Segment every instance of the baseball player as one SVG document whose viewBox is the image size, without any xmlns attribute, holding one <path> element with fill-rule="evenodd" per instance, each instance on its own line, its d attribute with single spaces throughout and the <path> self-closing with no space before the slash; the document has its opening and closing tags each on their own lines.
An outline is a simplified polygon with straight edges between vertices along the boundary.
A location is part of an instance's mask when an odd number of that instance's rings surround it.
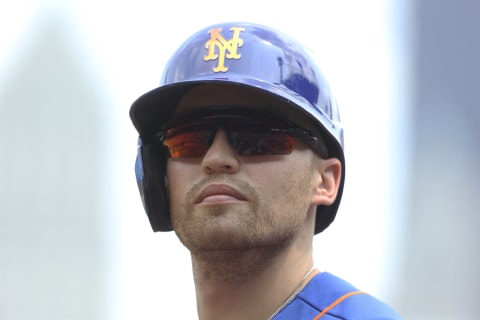
<svg viewBox="0 0 480 320">
<path fill-rule="evenodd" d="M 165 67 L 159 87 L 143 95 L 134 102 L 130 111 L 130 117 L 139 134 L 138 154 L 135 168 L 138 185 L 146 213 L 154 231 L 174 231 L 191 254 L 199 320 L 218 319 L 289 319 L 401 319 L 391 307 L 330 273 L 316 267 L 313 260 L 312 238 L 329 226 L 334 219 L 340 203 L 345 179 L 345 161 L 343 147 L 343 132 L 337 106 L 327 83 L 317 65 L 301 45 L 289 36 L 267 27 L 249 23 L 236 22 L 217 24 L 196 32 L 179 47 Z"/>
</svg>

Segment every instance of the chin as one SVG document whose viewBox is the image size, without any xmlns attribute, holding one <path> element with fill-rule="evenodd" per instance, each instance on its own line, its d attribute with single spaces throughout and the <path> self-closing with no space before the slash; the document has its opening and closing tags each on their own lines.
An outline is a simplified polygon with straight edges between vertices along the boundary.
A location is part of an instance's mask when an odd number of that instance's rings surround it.
<svg viewBox="0 0 480 320">
<path fill-rule="evenodd" d="M 242 228 L 237 225 L 233 226 L 209 226 L 198 231 L 186 232 L 183 234 L 176 233 L 182 242 L 193 254 L 198 253 L 212 252 L 241 251 L 246 251 L 258 249 L 266 249 L 271 250 L 276 247 L 281 248 L 285 247 L 293 238 L 292 233 L 285 230 L 258 230 L 258 228 Z"/>
</svg>

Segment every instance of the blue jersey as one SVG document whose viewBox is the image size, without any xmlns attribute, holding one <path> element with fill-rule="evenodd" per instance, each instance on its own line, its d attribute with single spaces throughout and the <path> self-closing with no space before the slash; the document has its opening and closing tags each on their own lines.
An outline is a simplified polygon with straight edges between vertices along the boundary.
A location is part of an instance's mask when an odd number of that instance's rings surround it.
<svg viewBox="0 0 480 320">
<path fill-rule="evenodd" d="M 337 320 L 341 319 L 346 320 L 368 320 L 366 319 L 398 320 L 402 318 L 389 306 L 368 294 L 359 290 L 347 282 L 327 272 L 317 274 L 296 296 L 293 300 L 286 305 L 273 319 L 276 320 Z"/>
</svg>

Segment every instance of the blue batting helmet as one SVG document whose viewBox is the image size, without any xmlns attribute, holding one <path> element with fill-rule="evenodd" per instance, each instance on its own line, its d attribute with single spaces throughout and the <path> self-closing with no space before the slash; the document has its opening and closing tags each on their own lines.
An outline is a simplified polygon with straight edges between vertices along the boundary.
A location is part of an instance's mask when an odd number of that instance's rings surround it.
<svg viewBox="0 0 480 320">
<path fill-rule="evenodd" d="M 162 147 L 155 139 L 155 135 L 165 123 L 171 120 L 174 108 L 181 97 L 189 90 L 198 85 L 207 83 L 234 84 L 258 90 L 288 103 L 294 111 L 309 117 L 316 125 L 327 145 L 329 156 L 338 158 L 342 164 L 341 182 L 338 195 L 334 203 L 329 206 L 318 206 L 316 219 L 315 234 L 323 231 L 334 219 L 341 199 L 345 176 L 345 162 L 343 148 L 343 129 L 340 123 L 338 108 L 327 83 L 318 67 L 303 46 L 289 36 L 267 27 L 255 24 L 239 22 L 218 24 L 199 31 L 184 42 L 172 56 L 163 73 L 159 87 L 143 95 L 134 102 L 130 110 L 130 117 L 139 134 L 138 154 L 135 169 L 138 184 L 144 207 L 154 231 L 167 231 L 172 230 L 170 219 L 168 195 L 165 177 L 166 155 Z"/>
</svg>

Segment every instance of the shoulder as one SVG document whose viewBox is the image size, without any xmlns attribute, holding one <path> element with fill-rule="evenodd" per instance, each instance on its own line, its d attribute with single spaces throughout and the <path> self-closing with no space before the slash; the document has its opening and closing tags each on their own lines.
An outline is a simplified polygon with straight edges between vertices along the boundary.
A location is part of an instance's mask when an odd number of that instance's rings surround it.
<svg viewBox="0 0 480 320">
<path fill-rule="evenodd" d="M 383 319 L 400 320 L 400 316 L 389 306 L 376 298 L 366 293 L 359 290 L 349 283 L 327 272 L 323 272 L 315 276 L 305 287 L 278 315 L 275 319 L 304 319 L 331 320 L 335 319 L 354 320 L 364 320 Z"/>
</svg>

